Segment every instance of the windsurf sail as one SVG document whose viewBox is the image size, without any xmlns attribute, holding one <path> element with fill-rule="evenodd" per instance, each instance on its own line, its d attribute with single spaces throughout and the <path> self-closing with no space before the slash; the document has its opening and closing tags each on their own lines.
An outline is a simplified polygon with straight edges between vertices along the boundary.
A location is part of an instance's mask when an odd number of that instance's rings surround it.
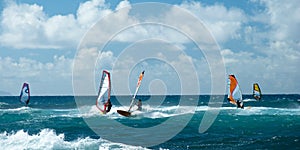
<svg viewBox="0 0 300 150">
<path fill-rule="evenodd" d="M 137 94 L 141 84 L 141 82 L 144 76 L 144 72 L 146 71 L 142 71 L 140 75 L 139 76 L 136 89 L 132 99 L 130 105 L 128 112 L 129 112 L 134 105 L 135 103 L 135 98 Z"/>
<path fill-rule="evenodd" d="M 29 84 L 27 83 L 23 83 L 23 84 L 20 95 L 20 101 L 26 105 L 27 106 L 30 100 L 30 95 Z"/>
<path fill-rule="evenodd" d="M 229 75 L 228 82 L 228 101 L 233 104 L 239 106 L 243 107 L 242 94 L 237 80 L 234 75 Z"/>
<path fill-rule="evenodd" d="M 262 95 L 261 92 L 260 88 L 258 84 L 259 83 L 254 83 L 253 86 L 253 96 L 256 100 L 260 100 Z"/>
<path fill-rule="evenodd" d="M 98 96 L 96 101 L 96 105 L 99 110 L 103 113 L 106 113 L 107 109 L 106 110 L 106 106 L 107 108 L 106 103 L 111 100 L 110 99 L 111 86 L 110 73 L 108 71 L 104 70 L 103 69 L 102 76 L 100 82 L 99 90 L 98 92 Z"/>
</svg>

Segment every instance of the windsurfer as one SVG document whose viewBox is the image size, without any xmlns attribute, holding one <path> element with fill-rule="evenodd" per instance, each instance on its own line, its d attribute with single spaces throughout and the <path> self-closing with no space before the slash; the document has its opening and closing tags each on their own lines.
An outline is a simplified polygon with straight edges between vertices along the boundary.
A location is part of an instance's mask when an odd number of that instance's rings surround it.
<svg viewBox="0 0 300 150">
<path fill-rule="evenodd" d="M 142 110 L 142 102 L 140 98 L 136 104 L 138 108 L 136 109 L 140 111 Z"/>
<path fill-rule="evenodd" d="M 104 108 L 104 109 L 106 113 L 110 111 L 112 106 L 110 99 L 107 99 L 109 100 L 105 103 Z"/>
<path fill-rule="evenodd" d="M 241 103 L 238 99 L 236 103 L 237 103 L 237 108 L 240 108 L 244 109 L 244 105 L 242 101 Z"/>
</svg>

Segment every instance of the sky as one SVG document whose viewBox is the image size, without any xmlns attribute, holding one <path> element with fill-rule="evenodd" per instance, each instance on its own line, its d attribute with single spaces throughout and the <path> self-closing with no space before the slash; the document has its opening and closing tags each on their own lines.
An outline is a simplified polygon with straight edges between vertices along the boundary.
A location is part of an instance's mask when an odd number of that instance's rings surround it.
<svg viewBox="0 0 300 150">
<path fill-rule="evenodd" d="M 125 95 L 134 93 L 138 76 L 141 71 L 145 70 L 145 76 L 139 94 L 226 94 L 227 74 L 235 74 L 244 94 L 252 94 L 252 84 L 256 82 L 260 85 L 262 92 L 266 94 L 272 94 L 279 93 L 283 94 L 300 93 L 300 73 L 299 69 L 300 59 L 300 5 L 297 0 L 283 1 L 254 0 L 236 1 L 225 0 L 219 1 L 204 0 L 172 1 L 168 2 L 157 0 L 153 1 L 121 0 L 53 0 L 49 1 L 27 0 L 5 0 L 0 2 L 0 95 L 19 95 L 23 82 L 29 82 L 31 95 L 97 95 L 100 77 L 103 69 L 110 70 L 112 78 L 112 93 L 116 95 Z"/>
</svg>

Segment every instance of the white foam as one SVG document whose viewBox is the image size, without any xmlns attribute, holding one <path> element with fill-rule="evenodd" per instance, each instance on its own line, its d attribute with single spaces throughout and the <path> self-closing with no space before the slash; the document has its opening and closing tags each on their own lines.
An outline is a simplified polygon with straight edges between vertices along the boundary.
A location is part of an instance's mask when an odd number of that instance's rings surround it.
<svg viewBox="0 0 300 150">
<path fill-rule="evenodd" d="M 9 105 L 9 104 L 4 102 L 0 102 L 0 106 L 5 105 Z"/>
<path fill-rule="evenodd" d="M 104 139 L 92 139 L 88 137 L 84 138 L 78 138 L 77 140 L 71 141 L 66 141 L 65 138 L 64 134 L 56 134 L 54 130 L 48 129 L 42 129 L 39 133 L 31 135 L 30 135 L 22 130 L 20 130 L 15 133 L 11 133 L 3 132 L 5 133 L 0 133 L 0 141 L 1 149 L 5 150 L 20 149 L 45 149 L 43 150 L 52 149 L 93 149 L 97 148 L 102 150 L 109 149 L 125 149 L 123 150 L 132 149 L 132 150 L 141 149 L 141 150 L 146 149 L 146 148 L 135 146 L 128 145 L 120 143 L 116 143 L 108 141 Z"/>
<path fill-rule="evenodd" d="M 237 113 L 235 114 L 240 115 L 300 115 L 300 109 L 282 108 L 265 107 L 247 107 L 244 109 L 238 109 Z"/>
<path fill-rule="evenodd" d="M 31 109 L 33 108 L 23 106 L 23 107 L 18 108 L 4 109 L 0 109 L 0 112 L 12 112 L 15 113 L 13 112 L 20 113 L 26 113 L 30 112 L 34 110 L 37 110 L 35 109 Z"/>
<path fill-rule="evenodd" d="M 252 99 L 244 99 L 243 102 L 249 102 L 256 101 L 258 100 Z"/>
<path fill-rule="evenodd" d="M 144 105 L 142 111 L 137 111 L 136 109 L 138 108 L 133 107 L 132 111 L 133 109 L 132 115 L 138 116 L 140 118 L 162 118 L 180 115 L 192 113 L 194 113 L 192 107 L 188 106 L 180 106 L 160 107 L 151 107 L 148 105 Z M 121 119 L 125 117 L 117 113 L 117 110 L 128 110 L 129 107 L 125 106 L 112 106 L 111 111 L 104 115 L 94 106 L 85 106 L 78 109 L 81 111 L 76 112 L 68 113 L 61 116 L 68 117 L 81 117 L 85 118 L 94 117 L 100 116 L 98 117 L 106 117 L 112 119 Z"/>
</svg>

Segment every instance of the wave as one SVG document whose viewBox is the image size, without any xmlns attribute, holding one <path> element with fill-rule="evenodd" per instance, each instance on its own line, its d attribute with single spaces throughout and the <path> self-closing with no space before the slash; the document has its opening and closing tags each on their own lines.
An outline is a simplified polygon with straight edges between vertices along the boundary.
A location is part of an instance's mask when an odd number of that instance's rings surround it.
<svg viewBox="0 0 300 150">
<path fill-rule="evenodd" d="M 240 115 L 276 115 L 300 115 L 300 109 L 298 108 L 281 108 L 265 107 L 246 107 L 245 110 L 240 110 L 235 114 Z"/>
<path fill-rule="evenodd" d="M 9 104 L 4 102 L 0 102 L 0 106 L 9 105 Z"/>
<path fill-rule="evenodd" d="M 231 114 L 238 115 L 300 115 L 300 109 L 298 108 L 283 108 L 265 107 L 253 107 L 249 106 L 244 108 L 245 109 L 238 109 L 235 107 L 214 107 L 202 106 L 198 106 L 196 110 L 198 112 L 204 112 L 210 110 L 219 110 L 221 114 L 222 113 L 223 113 L 231 115 Z"/>
<path fill-rule="evenodd" d="M 139 118 L 149 118 L 153 119 L 158 118 L 163 118 L 193 113 L 192 109 L 189 109 L 192 107 L 186 106 L 181 106 L 161 107 L 151 107 L 148 105 L 144 105 L 142 111 L 134 111 L 131 114 Z M 79 108 L 80 112 L 79 114 L 69 114 L 69 117 L 84 117 L 82 118 L 91 117 L 104 116 L 113 119 L 118 119 L 127 118 L 117 113 L 117 110 L 128 110 L 128 107 L 124 106 L 116 106 L 112 107 L 111 111 L 108 113 L 104 115 L 100 113 L 100 111 L 95 107 L 97 106 L 85 106 Z M 133 108 L 133 110 L 136 110 L 136 108 Z"/>
<path fill-rule="evenodd" d="M 253 107 L 249 106 L 244 109 L 238 109 L 235 107 L 218 107 L 200 106 L 194 107 L 196 106 L 164 106 L 152 107 L 149 105 L 144 105 L 142 111 L 134 111 L 131 113 L 137 117 L 135 118 L 149 118 L 154 119 L 161 118 L 165 118 L 189 114 L 202 113 L 209 110 L 218 110 L 222 113 L 232 114 L 239 115 L 300 115 L 300 108 L 285 108 L 263 107 Z M 83 106 L 78 108 L 66 109 L 42 109 L 26 107 L 23 107 L 11 109 L 0 109 L 0 114 L 6 113 L 19 114 L 29 113 L 29 114 L 41 117 L 52 118 L 62 117 L 69 118 L 83 118 L 102 117 L 106 117 L 110 119 L 122 119 L 127 118 L 117 113 L 117 110 L 126 110 L 129 108 L 125 106 L 113 106 L 110 112 L 104 115 L 97 109 L 95 105 L 90 106 Z M 135 110 L 136 108 L 132 109 Z"/>
<path fill-rule="evenodd" d="M 39 110 L 38 109 L 34 109 L 29 107 L 24 106 L 22 107 L 17 108 L 5 109 L 0 109 L 0 113 L 19 113 L 17 114 L 24 113 L 28 113 L 35 110 Z"/>
<path fill-rule="evenodd" d="M 243 102 L 256 102 L 258 100 L 252 99 L 244 99 Z"/>
<path fill-rule="evenodd" d="M 120 143 L 115 143 L 101 138 L 97 139 L 93 139 L 89 137 L 81 138 L 76 139 L 78 140 L 70 141 L 66 141 L 65 139 L 65 135 L 63 134 L 56 134 L 54 130 L 46 128 L 47 129 L 42 129 L 39 133 L 30 135 L 28 132 L 24 132 L 23 130 L 20 130 L 14 133 L 8 133 L 6 132 L 0 133 L 0 141 L 1 149 L 7 150 L 14 149 L 46 149 L 44 150 L 51 149 L 93 149 L 97 148 L 102 150 L 103 149 L 113 149 L 134 150 L 138 149 L 142 150 L 147 149 L 139 146 L 133 146 Z"/>
</svg>

